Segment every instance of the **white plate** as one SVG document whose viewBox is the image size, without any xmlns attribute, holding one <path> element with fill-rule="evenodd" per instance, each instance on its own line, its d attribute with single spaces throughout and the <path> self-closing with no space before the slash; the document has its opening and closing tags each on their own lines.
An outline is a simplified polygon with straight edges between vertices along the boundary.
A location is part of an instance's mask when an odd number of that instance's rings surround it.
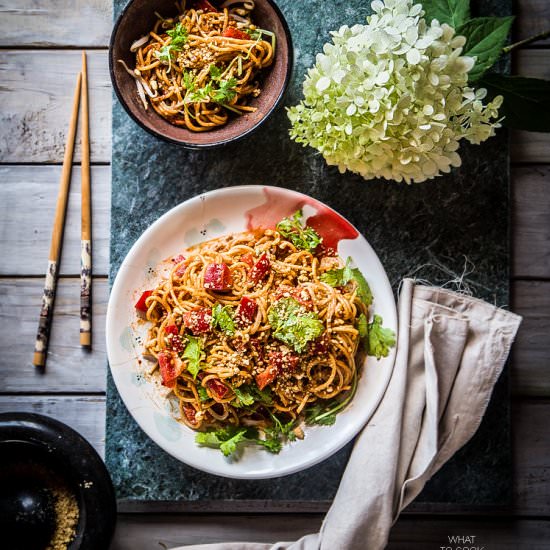
<svg viewBox="0 0 550 550">
<path fill-rule="evenodd" d="M 392 349 L 388 357 L 379 360 L 369 357 L 360 378 L 357 393 L 350 405 L 338 415 L 335 425 L 306 427 L 305 439 L 285 444 L 278 456 L 254 446 L 246 447 L 238 461 L 225 458 L 218 450 L 197 446 L 194 441 L 195 432 L 172 418 L 166 400 L 160 396 L 162 389 L 140 374 L 146 363 L 140 358 L 144 327 L 138 325 L 134 305 L 143 290 L 151 287 L 158 275 L 154 270 L 164 260 L 178 254 L 191 245 L 229 233 L 243 231 L 253 226 L 266 226 L 271 221 L 277 221 L 302 206 L 305 218 L 328 214 L 330 221 L 322 224 L 324 230 L 334 222 L 348 230 L 350 238 L 339 241 L 337 251 L 343 257 L 351 256 L 368 281 L 374 297 L 373 311 L 383 317 L 384 325 L 397 332 L 397 318 L 395 302 L 388 278 L 376 254 L 366 240 L 349 222 L 322 203 L 303 194 L 281 188 L 258 186 L 242 186 L 216 190 L 183 202 L 165 214 L 148 228 L 133 246 L 120 267 L 113 286 L 107 310 L 107 349 L 110 368 L 117 388 L 127 408 L 141 428 L 164 450 L 184 463 L 210 473 L 233 478 L 262 479 L 290 474 L 309 467 L 329 457 L 353 438 L 370 419 L 384 393 L 392 372 L 396 349 Z"/>
</svg>

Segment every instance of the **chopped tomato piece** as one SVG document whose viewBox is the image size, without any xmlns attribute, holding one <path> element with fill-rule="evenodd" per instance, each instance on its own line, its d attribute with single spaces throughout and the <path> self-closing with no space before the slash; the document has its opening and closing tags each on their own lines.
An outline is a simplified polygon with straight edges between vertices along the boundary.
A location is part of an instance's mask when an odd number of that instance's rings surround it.
<svg viewBox="0 0 550 550">
<path fill-rule="evenodd" d="M 265 278 L 271 268 L 271 264 L 269 259 L 266 253 L 263 253 L 260 257 L 251 270 L 249 274 L 249 280 L 256 284 Z"/>
<path fill-rule="evenodd" d="M 138 310 L 143 312 L 147 312 L 146 299 L 153 294 L 153 290 L 147 290 L 142 293 L 142 294 L 137 302 L 136 301 L 135 308 Z"/>
<path fill-rule="evenodd" d="M 220 380 L 216 379 L 211 379 L 206 382 L 208 388 L 214 392 L 218 398 L 222 399 L 229 391 L 227 387 Z"/>
<path fill-rule="evenodd" d="M 232 282 L 231 272 L 226 264 L 222 263 L 212 263 L 207 266 L 204 275 L 204 288 L 210 290 L 222 292 L 230 290 Z"/>
<path fill-rule="evenodd" d="M 322 355 L 327 353 L 329 349 L 330 343 L 330 338 L 325 331 L 322 336 L 310 343 L 309 353 L 312 355 Z"/>
<path fill-rule="evenodd" d="M 250 36 L 246 33 L 234 27 L 229 26 L 226 29 L 222 34 L 222 36 L 230 38 L 238 39 L 243 40 L 250 40 Z"/>
<path fill-rule="evenodd" d="M 265 357 L 265 350 L 264 346 L 261 341 L 257 338 L 253 337 L 251 337 L 249 341 L 250 344 L 252 348 L 256 353 L 261 361 L 264 361 Z"/>
<path fill-rule="evenodd" d="M 255 266 L 254 265 L 254 258 L 253 254 L 249 253 L 247 253 L 240 257 L 241 261 L 246 263 L 251 267 Z"/>
<path fill-rule="evenodd" d="M 191 406 L 185 405 L 182 407 L 183 411 L 186 418 L 189 422 L 194 423 L 196 422 L 196 410 Z"/>
<path fill-rule="evenodd" d="M 199 10 L 203 10 L 205 12 L 217 12 L 218 10 L 207 0 L 195 0 L 194 5 L 195 9 Z"/>
<path fill-rule="evenodd" d="M 179 334 L 179 330 L 177 326 L 175 325 L 169 325 L 164 327 L 164 332 L 167 334 L 177 335 Z"/>
<path fill-rule="evenodd" d="M 261 390 L 275 381 L 277 374 L 277 368 L 270 364 L 266 369 L 255 376 L 255 380 L 258 387 Z"/>
<path fill-rule="evenodd" d="M 186 270 L 186 266 L 184 265 L 179 265 L 175 271 L 175 274 L 180 277 L 184 274 Z M 179 264 L 185 261 L 185 256 L 181 255 L 175 256 L 172 260 L 175 264 Z"/>
<path fill-rule="evenodd" d="M 276 369 L 279 373 L 286 369 L 289 370 L 295 370 L 298 365 L 299 361 L 299 357 L 291 352 L 273 351 L 269 353 L 268 360 L 270 366 Z"/>
<path fill-rule="evenodd" d="M 256 301 L 246 296 L 243 296 L 240 301 L 236 314 L 236 318 L 239 324 L 251 324 L 255 320 L 258 310 L 258 305 Z"/>
<path fill-rule="evenodd" d="M 162 379 L 162 384 L 167 387 L 171 388 L 175 387 L 177 378 L 181 373 L 183 369 L 183 363 L 179 358 L 176 353 L 172 352 L 163 351 L 158 354 L 159 367 Z"/>
<path fill-rule="evenodd" d="M 211 330 L 212 314 L 211 308 L 204 308 L 199 308 L 183 314 L 183 321 L 185 326 L 195 335 L 208 332 Z"/>
</svg>

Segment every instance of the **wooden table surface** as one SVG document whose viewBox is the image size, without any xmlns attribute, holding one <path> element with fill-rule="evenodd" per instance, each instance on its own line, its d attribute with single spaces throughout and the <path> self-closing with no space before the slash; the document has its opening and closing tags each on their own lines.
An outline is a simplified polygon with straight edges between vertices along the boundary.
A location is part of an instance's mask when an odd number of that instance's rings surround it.
<svg viewBox="0 0 550 550">
<path fill-rule="evenodd" d="M 111 0 L 0 0 L 0 243 L 3 261 L 0 266 L 0 349 L 3 355 L 0 370 L 0 411 L 34 411 L 58 418 L 82 433 L 102 455 L 104 448 L 106 354 L 104 328 L 108 291 L 108 262 L 111 138 L 111 89 L 107 60 L 107 46 L 112 26 Z M 512 167 L 512 231 L 511 308 L 524 317 L 511 360 L 513 447 L 513 507 L 505 512 L 477 512 L 441 506 L 403 514 L 391 533 L 389 549 L 435 549 L 449 545 L 449 535 L 476 536 L 475 543 L 487 549 L 550 548 L 550 286 L 550 134 L 511 133 Z M 87 50 L 89 66 L 93 204 L 94 265 L 94 320 L 93 353 L 82 351 L 78 339 L 80 226 L 79 166 L 74 169 L 47 373 L 44 377 L 36 373 L 31 362 L 68 121 L 75 78 L 80 66 L 80 49 Z M 139 550 L 202 542 L 242 540 L 272 541 L 291 540 L 319 528 L 323 516 L 316 514 L 225 515 L 203 514 L 169 515 L 120 513 L 113 548 Z M 517 0 L 516 40 L 550 28 L 550 0 Z M 550 78 L 550 40 L 516 52 L 513 71 L 521 75 Z M 80 149 L 76 147 L 75 164 L 80 160 Z"/>
</svg>

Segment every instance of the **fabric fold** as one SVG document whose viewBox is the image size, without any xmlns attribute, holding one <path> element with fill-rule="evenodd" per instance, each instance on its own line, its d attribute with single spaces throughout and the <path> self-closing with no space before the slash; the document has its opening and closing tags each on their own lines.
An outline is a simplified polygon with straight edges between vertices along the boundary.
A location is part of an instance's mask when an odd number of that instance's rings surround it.
<svg viewBox="0 0 550 550">
<path fill-rule="evenodd" d="M 444 289 L 417 285 L 410 279 L 404 279 L 399 299 L 399 328 L 396 359 L 392 375 L 382 400 L 369 422 L 358 436 L 334 501 L 323 522 L 320 532 L 308 535 L 293 543 L 282 542 L 277 544 L 231 543 L 182 547 L 176 550 L 329 550 L 339 548 L 350 550 L 376 550 L 386 547 L 391 527 L 402 510 L 412 502 L 442 465 L 474 435 L 486 410 L 494 385 L 501 373 L 521 320 L 520 316 L 498 308 L 480 300 Z"/>
</svg>

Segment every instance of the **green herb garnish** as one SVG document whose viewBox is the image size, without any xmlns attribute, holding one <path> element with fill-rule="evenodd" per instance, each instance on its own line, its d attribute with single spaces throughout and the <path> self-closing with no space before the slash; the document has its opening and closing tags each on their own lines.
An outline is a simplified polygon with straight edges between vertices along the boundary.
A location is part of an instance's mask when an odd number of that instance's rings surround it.
<svg viewBox="0 0 550 550">
<path fill-rule="evenodd" d="M 232 308 L 229 306 L 221 306 L 221 304 L 216 304 L 212 310 L 212 328 L 218 328 L 230 336 L 234 334 L 235 330 L 235 324 L 233 318 Z"/>
<path fill-rule="evenodd" d="M 253 394 L 249 390 L 247 386 L 244 385 L 240 387 L 233 387 L 232 389 L 236 397 L 236 401 L 233 401 L 232 404 L 237 407 L 247 407 L 253 405 L 255 401 Z"/>
<path fill-rule="evenodd" d="M 191 336 L 187 336 L 189 341 L 183 353 L 183 358 L 188 360 L 187 371 L 196 379 L 197 374 L 201 369 L 201 361 L 202 347 L 201 342 L 198 337 Z"/>
<path fill-rule="evenodd" d="M 195 438 L 197 444 L 220 449 L 224 456 L 229 456 L 237 452 L 239 444 L 246 443 L 254 443 L 262 446 L 272 453 L 278 453 L 281 449 L 281 442 L 272 438 L 260 439 L 258 430 L 248 427 L 241 427 L 229 426 L 224 428 L 198 433 Z"/>
<path fill-rule="evenodd" d="M 315 250 L 322 241 L 322 239 L 314 229 L 310 227 L 304 227 L 302 224 L 302 211 L 298 210 L 290 218 L 285 218 L 278 223 L 276 228 L 283 236 L 289 240 L 298 248 L 311 251 Z"/>
<path fill-rule="evenodd" d="M 394 330 L 382 327 L 383 318 L 378 315 L 374 315 L 373 321 L 368 324 L 368 337 L 367 354 L 375 357 L 378 359 L 388 356 L 390 348 L 395 346 L 396 342 Z"/>
<path fill-rule="evenodd" d="M 298 353 L 302 353 L 309 342 L 319 337 L 324 332 L 324 325 L 315 313 L 306 311 L 295 299 L 288 297 L 279 300 L 271 306 L 268 312 L 268 319 L 273 332 L 273 337 L 283 342 L 291 347 Z"/>
<path fill-rule="evenodd" d="M 178 23 L 173 29 L 166 31 L 166 34 L 172 39 L 170 45 L 173 50 L 181 51 L 183 45 L 187 42 L 188 38 L 188 33 L 187 28 L 182 25 L 182 23 Z"/>
<path fill-rule="evenodd" d="M 214 101 L 222 104 L 227 103 L 233 100 L 237 93 L 236 88 L 237 80 L 233 77 L 228 80 L 219 80 L 219 88 L 213 92 L 212 96 L 211 96 Z"/>
<path fill-rule="evenodd" d="M 373 298 L 371 290 L 368 283 L 359 269 L 350 267 L 352 261 L 349 256 L 344 268 L 330 270 L 322 274 L 320 278 L 321 281 L 334 287 L 340 287 L 344 286 L 351 281 L 355 281 L 357 285 L 357 294 L 363 303 L 368 306 L 372 304 Z"/>
</svg>

